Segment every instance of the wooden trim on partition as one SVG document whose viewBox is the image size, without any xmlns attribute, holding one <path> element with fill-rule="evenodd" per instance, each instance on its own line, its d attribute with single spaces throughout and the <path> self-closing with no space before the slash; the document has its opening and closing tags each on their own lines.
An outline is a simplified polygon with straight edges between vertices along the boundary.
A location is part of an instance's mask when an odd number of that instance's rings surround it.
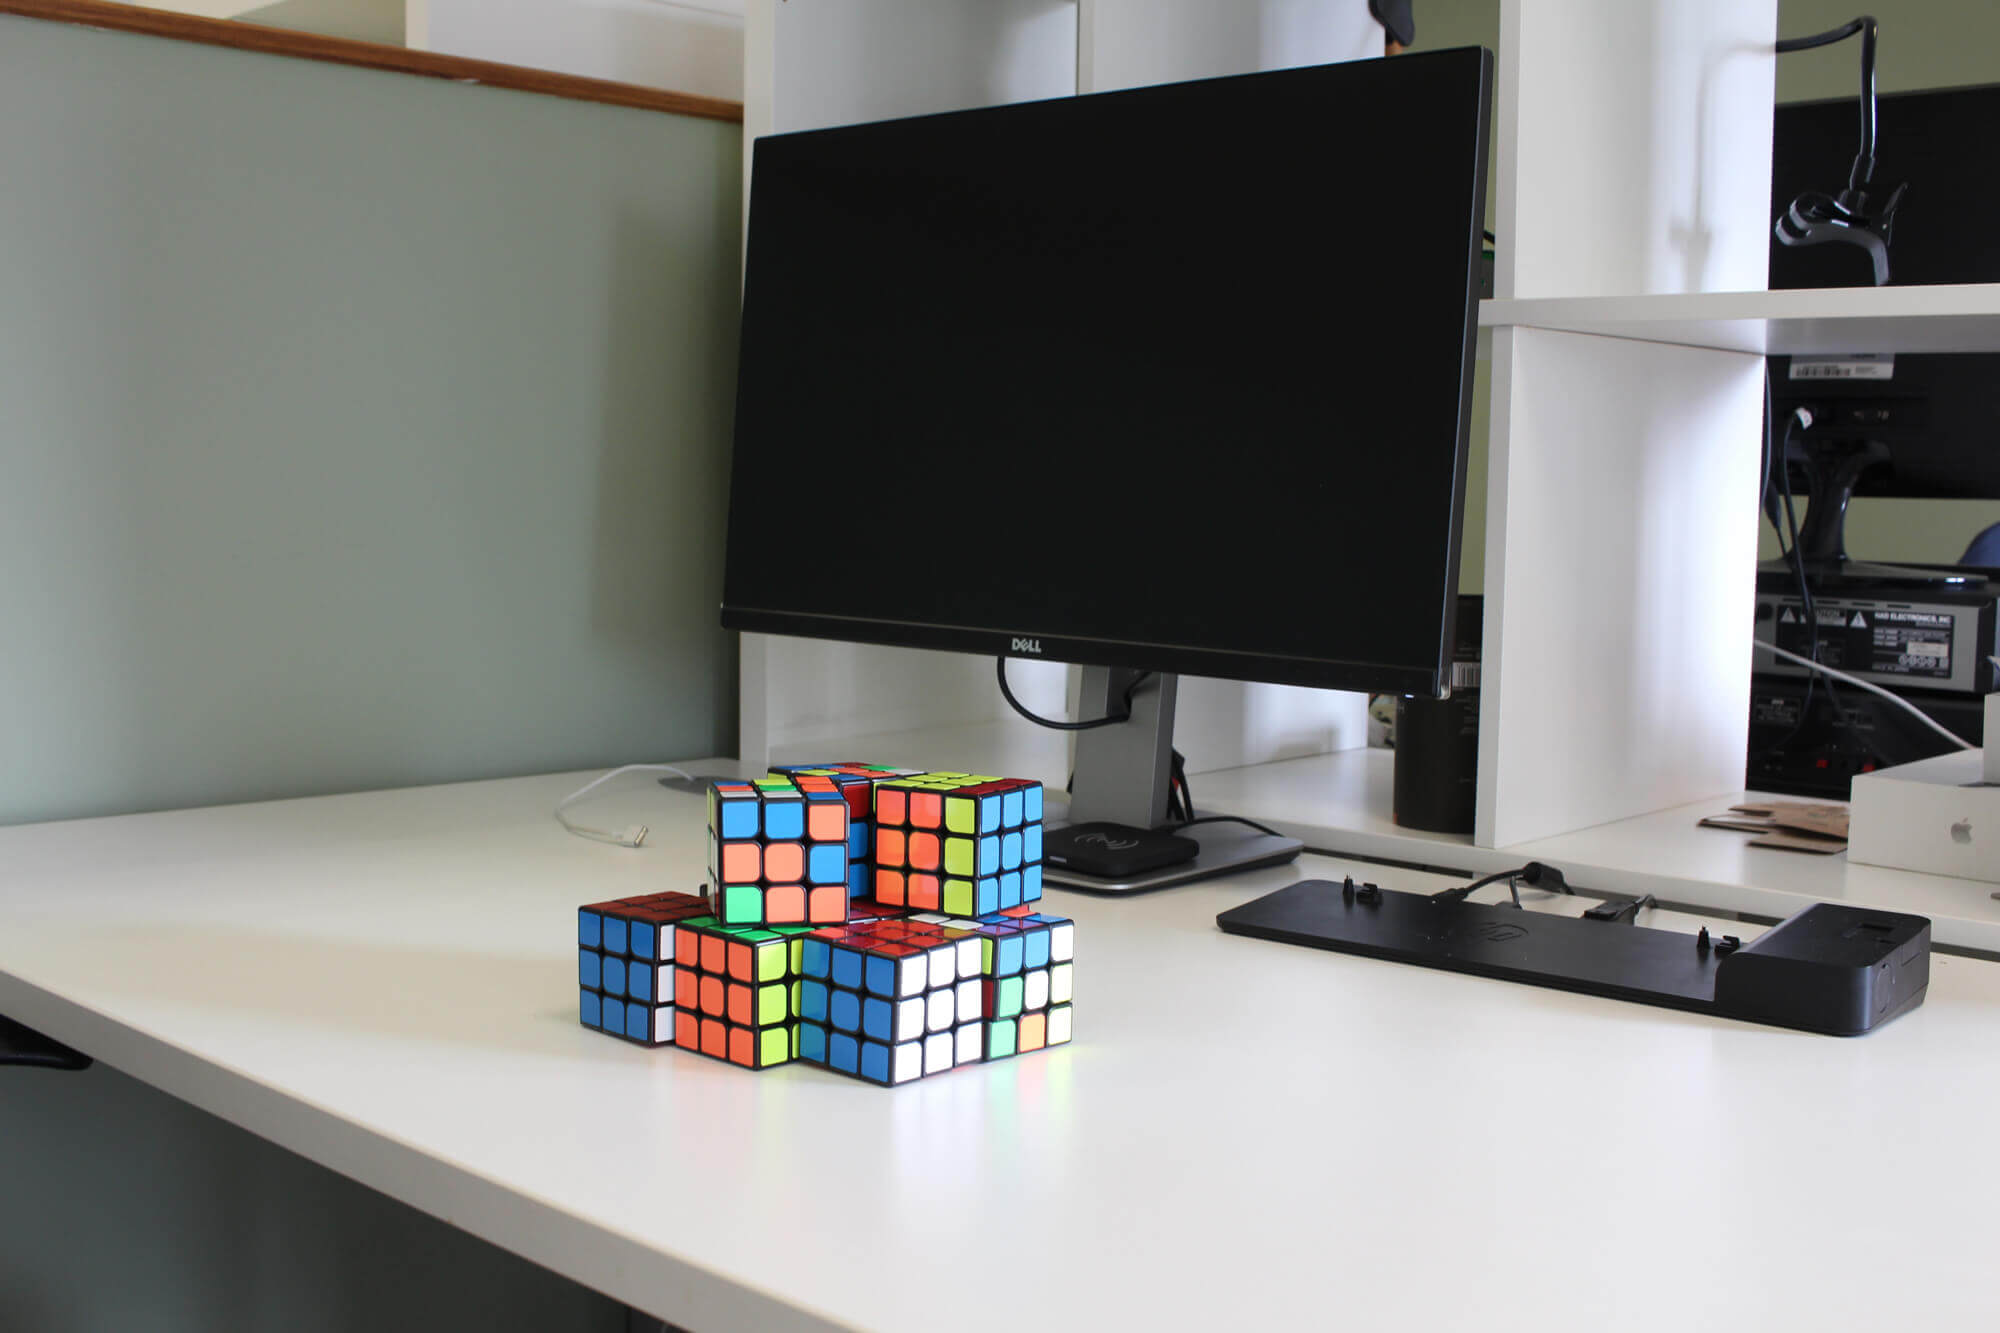
<svg viewBox="0 0 2000 1333">
<path fill-rule="evenodd" d="M 219 19 L 208 18 L 100 0 L 0 0 L 0 15 L 12 15 L 388 71 L 593 102 L 741 123 L 742 103 L 616 82 Z"/>
</svg>

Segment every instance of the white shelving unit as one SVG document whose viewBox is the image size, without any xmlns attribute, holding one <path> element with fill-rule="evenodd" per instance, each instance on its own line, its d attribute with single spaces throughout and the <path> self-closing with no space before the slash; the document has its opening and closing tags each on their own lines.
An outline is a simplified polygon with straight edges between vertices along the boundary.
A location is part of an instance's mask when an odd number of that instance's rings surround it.
<svg viewBox="0 0 2000 1333">
<path fill-rule="evenodd" d="M 1481 309 L 1493 364 L 1486 560 L 1485 654 L 1477 849 L 1509 848 L 1727 795 L 1740 789 L 1747 738 L 1764 352 L 2000 350 L 2000 287 L 1765 292 L 1777 0 L 1503 0 L 1496 113 L 1497 298 Z M 747 127 L 751 133 L 1353 56 L 1362 0 L 825 0 L 809 5 L 750 0 Z M 800 740 L 794 703 L 829 666 L 847 683 L 854 649 L 769 639 L 745 644 L 745 756 Z M 916 704 L 910 727 L 992 720 L 987 664 L 936 667 L 935 689 L 897 691 Z M 1211 769 L 1308 752 L 1299 734 L 1273 748 L 1246 732 L 1216 737 Z M 1330 751 L 1359 744 L 1359 732 L 1331 719 L 1302 729 Z M 1267 710 L 1277 721 L 1327 702 L 1304 691 Z M 854 731 L 882 731 L 864 681 Z M 1182 718 L 1200 727 L 1203 705 L 1184 698 Z"/>
<path fill-rule="evenodd" d="M 1898 353 L 1947 353 L 1985 351 L 2000 346 L 2000 283 L 1944 286 L 1663 294 L 1640 296 L 1491 300 L 1481 303 L 1481 328 L 1528 327 L 1763 354 L 1834 355 L 1859 351 Z"/>
</svg>

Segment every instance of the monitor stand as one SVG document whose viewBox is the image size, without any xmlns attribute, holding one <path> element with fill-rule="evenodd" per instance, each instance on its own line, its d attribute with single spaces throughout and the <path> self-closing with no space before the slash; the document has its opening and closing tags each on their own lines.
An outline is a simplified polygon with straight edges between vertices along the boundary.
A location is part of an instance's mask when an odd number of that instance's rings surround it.
<svg viewBox="0 0 2000 1333">
<path fill-rule="evenodd" d="M 1809 479 L 1811 502 L 1798 532 L 1797 559 L 1810 586 L 1815 590 L 1915 588 L 1964 585 L 1978 580 L 1980 576 L 1961 570 L 1875 564 L 1852 560 L 1845 551 L 1844 531 L 1847 511 L 1856 488 L 1866 471 L 1892 463 L 1892 452 L 1880 442 L 1818 442 L 1809 446 L 1794 442 L 1785 462 L 1802 464 Z M 1773 560 L 1760 567 L 1767 571 L 1797 574 L 1797 567 L 1787 560 Z M 1767 504 L 1776 505 L 1775 497 L 1767 497 Z"/>
<path fill-rule="evenodd" d="M 1077 733 L 1067 824 L 1107 821 L 1145 829 L 1169 828 L 1168 802 L 1172 773 L 1172 737 L 1178 677 L 1161 672 L 1146 680 L 1132 697 L 1130 718 L 1126 723 Z M 1289 862 L 1304 849 L 1300 840 L 1264 834 L 1241 823 L 1212 823 L 1175 831 L 1202 848 L 1193 860 L 1115 880 L 1044 866 L 1044 881 L 1067 889 L 1109 894 L 1145 892 L 1248 869 Z M 1144 673 L 1118 668 L 1087 667 L 1083 670 L 1081 714 L 1089 718 L 1119 712 L 1133 680 Z"/>
</svg>

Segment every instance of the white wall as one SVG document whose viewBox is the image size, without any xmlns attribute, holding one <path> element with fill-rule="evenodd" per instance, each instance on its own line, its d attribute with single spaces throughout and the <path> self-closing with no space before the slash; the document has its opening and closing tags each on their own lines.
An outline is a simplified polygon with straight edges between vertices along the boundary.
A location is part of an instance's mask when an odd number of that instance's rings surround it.
<svg viewBox="0 0 2000 1333">
<path fill-rule="evenodd" d="M 406 14 L 404 0 L 277 0 L 273 3 L 245 9 L 233 16 L 240 21 L 350 40 L 400 46 L 405 42 Z"/>
<path fill-rule="evenodd" d="M 414 48 L 734 100 L 743 98 L 743 0 L 430 0 L 408 0 L 405 41 Z"/>
<path fill-rule="evenodd" d="M 1079 66 L 1085 85 L 1078 91 L 1101 91 L 1254 71 L 1383 56 L 1385 35 L 1363 0 L 1084 0 L 1079 20 L 1086 50 Z"/>
</svg>

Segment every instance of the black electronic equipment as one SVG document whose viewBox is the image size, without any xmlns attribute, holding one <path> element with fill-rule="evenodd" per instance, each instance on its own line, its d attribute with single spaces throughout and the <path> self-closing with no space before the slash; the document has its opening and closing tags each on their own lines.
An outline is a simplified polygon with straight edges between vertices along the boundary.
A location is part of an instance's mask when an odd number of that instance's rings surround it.
<svg viewBox="0 0 2000 1333">
<path fill-rule="evenodd" d="M 1218 915 L 1217 923 L 1225 932 L 1687 1011 L 1841 1036 L 1862 1035 L 1921 1004 L 1928 985 L 1931 924 L 1926 918 L 1830 904 L 1813 904 L 1746 944 L 1620 923 L 1596 921 L 1384 889 L 1364 893 L 1330 882 L 1308 879 Z"/>
<path fill-rule="evenodd" d="M 2000 354 L 1771 357 L 1776 467 L 1783 467 L 1808 501 L 1798 549 L 1809 577 L 1824 582 L 1866 579 L 1888 587 L 1957 582 L 1955 570 L 1856 564 L 1846 556 L 1844 526 L 1850 496 L 2000 499 Z M 1911 186 L 1894 228 L 1896 286 L 2000 282 L 2000 248 L 1991 241 L 2000 217 L 2000 176 L 1989 169 L 1990 146 L 2000 135 L 2000 84 L 1896 94 L 1880 98 L 1875 153 Z M 1854 100 L 1781 104 L 1774 117 L 1772 205 L 1781 212 L 1797 195 L 1849 168 L 1854 153 Z M 1840 246 L 1800 248 L 1772 246 L 1769 285 L 1775 289 L 1865 286 L 1873 275 L 1856 250 Z M 1782 527 L 1778 485 L 1767 490 L 1766 505 Z"/>
<path fill-rule="evenodd" d="M 1759 573 L 1755 634 L 1758 639 L 1872 683 L 1895 688 L 1983 696 L 2000 688 L 1994 660 L 2000 649 L 1995 620 L 2000 618 L 2000 586 L 1968 572 L 1968 583 L 1956 587 L 1887 591 L 1820 589 L 1812 599 L 1811 615 L 1817 622 L 1817 634 L 1808 633 L 1808 609 L 1794 578 L 1786 570 L 1772 569 Z M 1810 668 L 1763 653 L 1758 670 L 1765 674 L 1805 678 Z"/>
<path fill-rule="evenodd" d="M 1200 850 L 1197 842 L 1165 831 L 1139 829 L 1112 823 L 1099 821 L 1065 826 L 1050 831 L 1044 836 L 1044 861 L 1047 865 L 1102 879 L 1123 880 L 1151 871 L 1191 861 Z"/>
<path fill-rule="evenodd" d="M 2000 248 L 1992 240 L 2000 221 L 2000 174 L 1990 170 L 1991 147 L 2000 133 L 2000 84 L 1884 94 L 1880 99 L 1876 157 L 1910 188 L 1895 225 L 1893 286 L 2000 282 Z M 1775 217 L 1796 197 L 1849 174 L 1855 150 L 1855 98 L 1779 104 L 1774 116 L 1771 207 Z M 1850 247 L 1785 248 L 1774 244 L 1769 264 L 1772 289 L 1832 288 L 1871 285 L 1873 276 L 1866 256 Z"/>
<path fill-rule="evenodd" d="M 1471 835 L 1475 825 L 1483 637 L 1483 596 L 1461 595 L 1456 624 L 1451 697 L 1441 700 L 1399 697 L 1396 702 L 1394 739 L 1395 759 L 1392 792 L 1392 818 L 1398 825 L 1423 830 Z"/>
<path fill-rule="evenodd" d="M 1464 49 L 1152 87 L 761 138 L 754 147 L 723 612 L 729 628 L 1085 664 L 1083 716 L 1131 719 L 1079 735 L 1070 817 L 1157 828 L 1167 821 L 1175 673 L 1437 697 L 1448 688 L 1467 454 L 1492 61 L 1487 51 Z M 1204 825 L 1199 874 L 1296 854 L 1297 841 Z M 1398 150 L 1370 158 L 1363 191 L 1325 155 L 1358 124 L 1395 124 Z M 1199 529 L 1202 559 L 1175 558 L 1181 532 Z"/>
<path fill-rule="evenodd" d="M 1848 800 L 1854 776 L 1947 753 L 1956 748 L 1902 709 L 1870 693 L 1821 679 L 1814 681 L 1759 672 L 1752 677 L 1746 789 L 1824 799 Z M 1970 744 L 1983 744 L 1983 699 L 1968 695 L 1899 689 L 1898 696 Z"/>
</svg>

